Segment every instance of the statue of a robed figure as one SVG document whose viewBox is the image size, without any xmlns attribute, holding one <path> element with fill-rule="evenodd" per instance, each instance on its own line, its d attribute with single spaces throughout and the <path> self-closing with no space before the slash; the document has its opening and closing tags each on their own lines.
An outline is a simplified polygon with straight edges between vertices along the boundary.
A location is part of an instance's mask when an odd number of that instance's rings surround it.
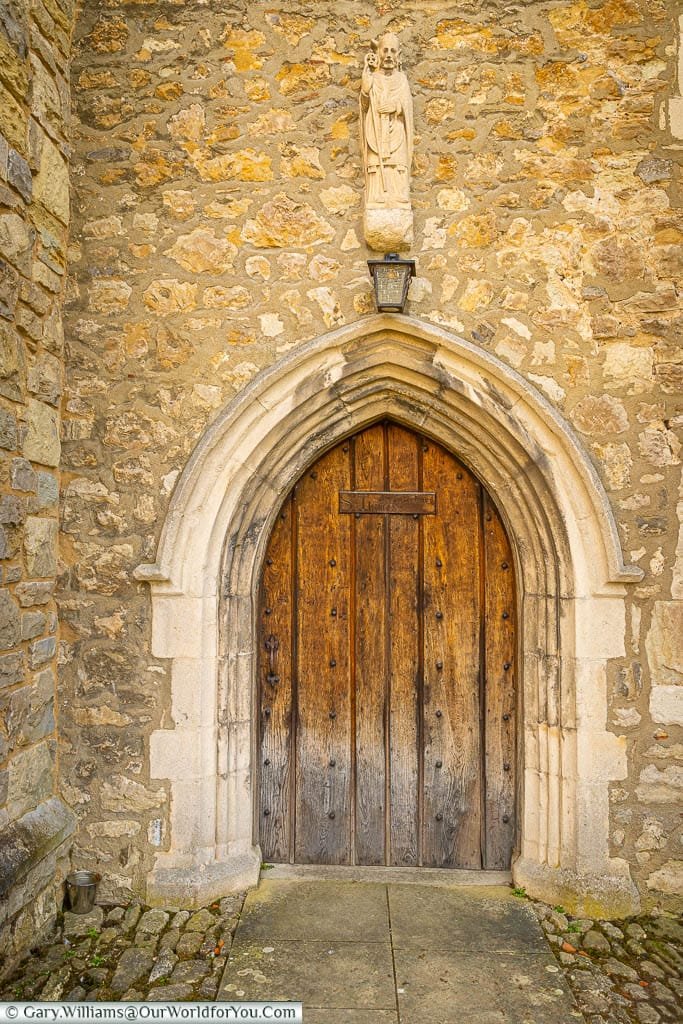
<svg viewBox="0 0 683 1024">
<path fill-rule="evenodd" d="M 399 39 L 394 33 L 384 33 L 365 56 L 361 85 L 360 104 L 361 144 L 365 179 L 365 214 L 364 223 L 366 242 L 373 248 L 384 252 L 408 248 L 413 242 L 413 221 L 410 197 L 410 179 L 413 149 L 413 104 L 408 80 L 401 68 Z"/>
</svg>

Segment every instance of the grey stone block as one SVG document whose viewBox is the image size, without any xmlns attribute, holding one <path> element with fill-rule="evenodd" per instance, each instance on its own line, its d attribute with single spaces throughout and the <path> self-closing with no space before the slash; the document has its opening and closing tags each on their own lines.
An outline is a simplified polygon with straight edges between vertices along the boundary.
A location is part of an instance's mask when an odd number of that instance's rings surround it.
<svg viewBox="0 0 683 1024">
<path fill-rule="evenodd" d="M 56 639 L 53 637 L 47 637 L 31 644 L 29 648 L 29 666 L 33 669 L 37 668 L 45 664 L 53 658 L 56 652 Z"/>
<path fill-rule="evenodd" d="M 4 895 L 49 853 L 74 832 L 76 820 L 71 811 L 57 798 L 53 797 L 5 828 L 0 835 L 0 846 L 3 850 L 3 856 L 0 860 L 0 895 Z"/>
<path fill-rule="evenodd" d="M 24 657 L 22 652 L 15 652 L 0 657 L 0 689 L 17 683 L 23 681 L 24 677 Z"/>
<path fill-rule="evenodd" d="M 0 409 L 0 447 L 8 450 L 12 450 L 16 449 L 18 440 L 17 423 L 15 416 L 3 409 Z"/>
<path fill-rule="evenodd" d="M 20 458 L 16 458 L 12 460 L 10 471 L 11 486 L 16 490 L 30 492 L 35 492 L 38 482 L 38 478 L 30 463 L 26 459 Z"/>
<path fill-rule="evenodd" d="M 16 645 L 21 639 L 21 620 L 19 608 L 8 590 L 0 590 L 0 650 L 6 650 Z"/>
<path fill-rule="evenodd" d="M 8 183 L 14 187 L 27 202 L 30 202 L 32 197 L 32 177 L 30 168 L 28 163 L 15 149 L 10 149 L 8 157 L 8 172 L 7 177 Z"/>
</svg>

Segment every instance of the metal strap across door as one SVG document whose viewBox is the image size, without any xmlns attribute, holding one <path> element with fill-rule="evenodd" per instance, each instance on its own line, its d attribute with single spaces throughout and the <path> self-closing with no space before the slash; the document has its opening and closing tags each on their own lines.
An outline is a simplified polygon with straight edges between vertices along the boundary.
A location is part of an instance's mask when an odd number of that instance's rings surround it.
<svg viewBox="0 0 683 1024">
<path fill-rule="evenodd" d="M 331 449 L 301 478 L 281 508 L 268 544 L 259 597 L 259 792 L 257 833 L 264 859 L 275 862 L 507 869 L 510 864 L 515 835 L 515 582 L 510 544 L 495 505 L 474 475 L 441 445 L 394 422 L 375 424 Z"/>
</svg>

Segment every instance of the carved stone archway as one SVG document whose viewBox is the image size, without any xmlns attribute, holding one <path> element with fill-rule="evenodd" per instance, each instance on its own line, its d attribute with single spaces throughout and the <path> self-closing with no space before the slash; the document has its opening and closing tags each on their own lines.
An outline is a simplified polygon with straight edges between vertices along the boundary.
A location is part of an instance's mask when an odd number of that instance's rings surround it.
<svg viewBox="0 0 683 1024">
<path fill-rule="evenodd" d="M 608 856 L 608 785 L 626 776 L 626 740 L 607 731 L 606 664 L 624 653 L 626 586 L 642 577 L 639 568 L 625 567 L 609 502 L 589 459 L 568 424 L 522 376 L 476 346 L 435 326 L 405 316 L 377 315 L 307 342 L 258 375 L 207 429 L 177 483 L 162 532 L 156 564 L 140 566 L 135 575 L 152 586 L 154 656 L 172 659 L 172 718 L 176 727 L 157 731 L 151 737 L 151 776 L 169 781 L 171 797 L 170 845 L 159 856 L 148 882 L 148 900 L 167 903 L 190 895 L 198 904 L 257 881 L 261 852 L 254 846 L 252 777 L 255 661 L 255 595 L 264 550 L 278 507 L 305 468 L 338 440 L 385 415 L 434 437 L 470 465 L 496 500 L 516 549 L 522 660 L 520 853 L 513 866 L 514 880 L 532 894 L 581 912 L 621 914 L 634 912 L 639 900 L 625 861 Z"/>
</svg>

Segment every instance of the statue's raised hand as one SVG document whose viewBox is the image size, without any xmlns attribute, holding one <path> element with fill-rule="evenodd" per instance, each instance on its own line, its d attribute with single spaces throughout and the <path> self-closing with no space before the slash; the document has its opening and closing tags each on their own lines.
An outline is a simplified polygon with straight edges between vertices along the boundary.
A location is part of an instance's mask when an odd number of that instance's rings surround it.
<svg viewBox="0 0 683 1024">
<path fill-rule="evenodd" d="M 370 51 L 365 55 L 364 62 L 364 71 L 373 71 L 377 69 L 378 65 L 378 58 L 376 52 Z"/>
</svg>

